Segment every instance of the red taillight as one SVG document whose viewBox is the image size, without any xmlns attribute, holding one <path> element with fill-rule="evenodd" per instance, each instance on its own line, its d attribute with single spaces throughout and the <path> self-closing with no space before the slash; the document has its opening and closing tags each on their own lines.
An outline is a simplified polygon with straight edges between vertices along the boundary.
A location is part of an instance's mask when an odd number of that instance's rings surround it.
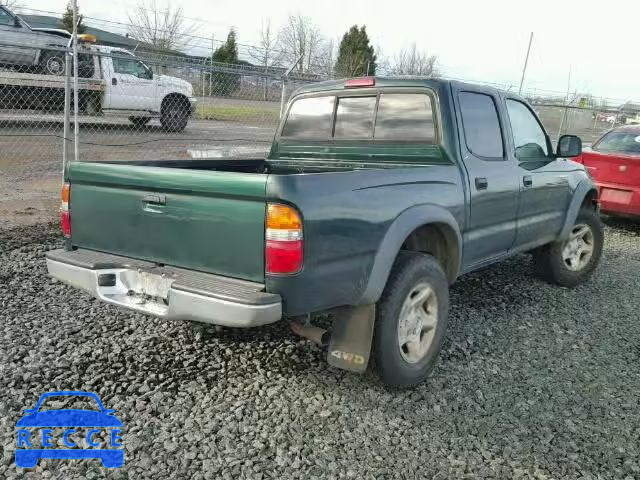
<svg viewBox="0 0 640 480">
<path fill-rule="evenodd" d="M 66 211 L 62 211 L 61 218 L 61 225 L 63 233 L 66 238 L 70 238 L 71 236 L 71 228 L 70 215 L 68 210 Z"/>
<path fill-rule="evenodd" d="M 71 238 L 71 224 L 69 208 L 70 192 L 70 186 L 67 182 L 63 186 L 61 194 L 61 225 L 63 233 L 66 238 Z"/>
<path fill-rule="evenodd" d="M 266 243 L 265 254 L 267 274 L 294 274 L 301 270 L 303 262 L 303 242 L 301 217 L 295 209 L 286 205 L 278 204 L 268 204 L 267 208 L 265 237 Z"/>
<path fill-rule="evenodd" d="M 358 78 L 350 79 L 345 82 L 345 88 L 371 87 L 375 86 L 375 77 L 362 77 Z"/>
<path fill-rule="evenodd" d="M 266 240 L 266 269 L 268 274 L 288 274 L 300 272 L 303 260 L 303 244 L 301 240 L 291 242 Z"/>
</svg>

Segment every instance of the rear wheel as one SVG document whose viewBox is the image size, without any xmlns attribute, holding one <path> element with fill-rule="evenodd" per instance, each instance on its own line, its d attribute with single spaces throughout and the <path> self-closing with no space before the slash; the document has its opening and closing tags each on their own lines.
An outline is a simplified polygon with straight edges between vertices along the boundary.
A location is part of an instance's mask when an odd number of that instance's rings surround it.
<svg viewBox="0 0 640 480">
<path fill-rule="evenodd" d="M 92 116 L 97 116 L 101 114 L 101 107 L 100 96 L 92 94 L 84 99 L 84 100 L 81 104 L 81 108 L 83 112 L 87 115 Z"/>
<path fill-rule="evenodd" d="M 45 74 L 51 75 L 60 76 L 65 74 L 65 57 L 64 52 L 52 51 L 44 51 L 41 56 L 39 63 L 42 70 Z"/>
<path fill-rule="evenodd" d="M 547 245 L 534 252 L 534 261 L 537 274 L 546 281 L 567 287 L 573 287 L 588 280 L 599 263 L 602 253 L 604 238 L 603 228 L 598 213 L 592 209 L 581 209 L 568 238 L 564 240 Z"/>
<path fill-rule="evenodd" d="M 183 103 L 178 101 L 168 101 L 166 106 L 165 104 L 162 109 L 160 121 L 164 129 L 170 132 L 182 132 L 186 127 L 190 114 L 189 107 Z"/>
<path fill-rule="evenodd" d="M 377 371 L 384 384 L 399 387 L 412 387 L 424 381 L 432 369 L 437 359 L 446 330 L 449 302 L 448 281 L 442 268 L 434 257 L 422 253 L 401 251 L 397 258 L 384 291 L 377 305 L 373 352 Z"/>
</svg>

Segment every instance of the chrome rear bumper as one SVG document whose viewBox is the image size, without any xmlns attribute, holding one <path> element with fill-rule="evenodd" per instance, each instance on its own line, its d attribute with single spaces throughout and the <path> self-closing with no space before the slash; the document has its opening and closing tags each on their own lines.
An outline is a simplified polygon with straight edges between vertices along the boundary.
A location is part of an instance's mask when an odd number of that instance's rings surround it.
<svg viewBox="0 0 640 480">
<path fill-rule="evenodd" d="M 281 296 L 264 292 L 261 284 L 172 267 L 159 266 L 149 262 L 88 250 L 55 250 L 47 253 L 46 259 L 49 275 L 108 303 L 164 318 L 195 321 L 231 327 L 254 327 L 279 321 L 282 315 Z"/>
</svg>

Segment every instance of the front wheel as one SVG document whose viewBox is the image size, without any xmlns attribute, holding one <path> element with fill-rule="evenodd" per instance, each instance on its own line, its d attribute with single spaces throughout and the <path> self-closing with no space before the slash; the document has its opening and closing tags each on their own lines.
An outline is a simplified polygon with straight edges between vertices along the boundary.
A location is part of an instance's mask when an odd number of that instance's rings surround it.
<svg viewBox="0 0 640 480">
<path fill-rule="evenodd" d="M 179 102 L 170 102 L 170 104 L 163 107 L 160 120 L 161 124 L 166 131 L 171 132 L 181 132 L 186 128 L 190 114 L 189 107 Z"/>
<path fill-rule="evenodd" d="M 581 209 L 568 238 L 545 246 L 534 252 L 534 262 L 537 274 L 543 279 L 551 283 L 567 287 L 574 287 L 588 280 L 600 261 L 604 240 L 604 230 L 597 211 L 590 209 Z"/>
<path fill-rule="evenodd" d="M 381 379 L 387 385 L 398 387 L 409 387 L 417 385 L 425 380 L 435 364 L 439 353 L 446 329 L 449 304 L 448 280 L 438 261 L 433 256 L 415 252 L 401 251 L 396 260 L 382 295 L 377 305 L 373 352 L 376 368 Z"/>
</svg>

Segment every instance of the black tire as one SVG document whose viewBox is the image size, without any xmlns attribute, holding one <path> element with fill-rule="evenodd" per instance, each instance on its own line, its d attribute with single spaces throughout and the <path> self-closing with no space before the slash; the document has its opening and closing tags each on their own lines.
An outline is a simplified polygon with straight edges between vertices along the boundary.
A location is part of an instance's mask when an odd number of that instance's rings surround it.
<svg viewBox="0 0 640 480">
<path fill-rule="evenodd" d="M 166 131 L 171 132 L 181 132 L 186 128 L 190 114 L 189 107 L 181 102 L 169 101 L 168 100 L 167 105 L 163 106 L 160 119 L 161 124 Z"/>
<path fill-rule="evenodd" d="M 588 280 L 599 263 L 602 253 L 604 241 L 604 230 L 598 212 L 592 209 L 581 209 L 575 223 L 574 229 L 581 225 L 586 225 L 592 233 L 592 246 L 593 250 L 589 259 L 577 270 L 571 269 L 568 262 L 564 260 L 563 253 L 567 240 L 552 243 L 534 251 L 534 260 L 535 270 L 538 276 L 547 282 L 566 287 L 574 287 Z"/>
<path fill-rule="evenodd" d="M 48 75 L 61 76 L 65 74 L 65 57 L 64 52 L 54 51 L 43 51 L 38 63 L 40 68 L 44 73 Z"/>
<path fill-rule="evenodd" d="M 148 124 L 151 119 L 150 117 L 135 117 L 131 116 L 133 117 L 129 117 L 129 121 L 135 126 L 138 127 L 142 127 Z"/>
<path fill-rule="evenodd" d="M 376 318 L 373 347 L 373 356 L 376 370 L 382 381 L 387 385 L 397 387 L 409 387 L 417 385 L 426 379 L 436 362 L 446 330 L 449 305 L 449 291 L 447 278 L 439 262 L 430 255 L 415 252 L 401 251 L 393 267 L 382 295 L 376 306 Z M 423 355 L 415 363 L 406 359 L 407 351 L 399 345 L 399 327 L 401 311 L 415 289 L 424 284 L 428 285 L 435 294 L 437 304 L 435 328 L 427 330 L 434 333 Z M 423 338 L 424 331 L 418 337 Z"/>
<path fill-rule="evenodd" d="M 81 103 L 81 109 L 86 115 L 91 116 L 97 116 L 101 115 L 101 107 L 100 96 L 91 94 L 84 99 Z"/>
</svg>

